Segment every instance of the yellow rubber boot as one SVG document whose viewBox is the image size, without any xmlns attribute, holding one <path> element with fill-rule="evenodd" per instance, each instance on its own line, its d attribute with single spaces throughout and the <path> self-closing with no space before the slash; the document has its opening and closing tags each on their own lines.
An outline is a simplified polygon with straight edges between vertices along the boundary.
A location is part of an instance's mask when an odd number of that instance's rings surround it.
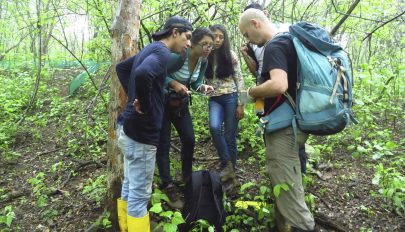
<svg viewBox="0 0 405 232">
<path fill-rule="evenodd" d="M 125 201 L 120 198 L 118 198 L 117 201 L 117 209 L 119 226 L 120 228 L 120 232 L 128 232 L 127 217 L 127 201 Z"/>
<path fill-rule="evenodd" d="M 149 213 L 144 216 L 145 217 L 139 218 L 133 217 L 128 215 L 127 218 L 128 228 L 128 232 L 150 232 L 150 228 Z"/>
</svg>

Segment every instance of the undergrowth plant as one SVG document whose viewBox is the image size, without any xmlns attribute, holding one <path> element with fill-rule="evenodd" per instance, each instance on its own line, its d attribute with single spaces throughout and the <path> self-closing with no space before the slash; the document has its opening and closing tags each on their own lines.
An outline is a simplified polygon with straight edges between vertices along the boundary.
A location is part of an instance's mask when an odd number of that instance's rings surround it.
<svg viewBox="0 0 405 232">
<path fill-rule="evenodd" d="M 3 224 L 7 226 L 7 227 L 11 227 L 11 224 L 15 218 L 15 214 L 12 206 L 10 205 L 6 206 L 5 207 L 0 215 L 0 225 Z"/>
<path fill-rule="evenodd" d="M 167 196 L 158 189 L 156 188 L 153 193 L 151 199 L 152 207 L 148 210 L 154 215 L 158 216 L 161 220 L 155 228 L 156 231 L 160 228 L 164 230 L 162 231 L 169 232 L 174 232 L 178 231 L 178 225 L 185 223 L 185 222 L 182 215 L 179 211 L 165 210 L 162 206 L 162 201 L 169 202 L 169 200 Z"/>
<path fill-rule="evenodd" d="M 98 204 L 96 205 L 100 205 L 102 200 L 103 200 L 107 192 L 106 181 L 107 176 L 103 174 L 99 176 L 94 180 L 90 178 L 87 180 L 86 184 L 83 188 L 82 193 L 88 197 L 89 199 L 93 200 Z"/>
</svg>

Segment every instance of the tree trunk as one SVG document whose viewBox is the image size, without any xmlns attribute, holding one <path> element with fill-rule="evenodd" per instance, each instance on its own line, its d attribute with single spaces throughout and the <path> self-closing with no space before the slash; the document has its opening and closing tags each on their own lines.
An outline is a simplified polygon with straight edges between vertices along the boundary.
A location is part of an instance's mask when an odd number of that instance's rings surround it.
<svg viewBox="0 0 405 232">
<path fill-rule="evenodd" d="M 117 145 L 115 129 L 117 116 L 122 112 L 124 106 L 126 105 L 127 97 L 120 84 L 116 73 L 115 68 L 113 68 L 110 89 L 109 114 L 109 135 L 107 145 L 108 167 L 108 183 L 109 193 L 106 204 L 106 208 L 111 214 L 110 218 L 113 225 L 113 231 L 118 231 L 118 225 L 116 205 L 116 199 L 120 197 L 121 186 L 123 174 L 123 163 L 121 153 Z M 138 50 L 137 45 L 139 38 L 140 17 L 142 0 L 121 0 L 118 4 L 116 16 L 111 29 L 112 43 L 112 59 L 113 67 L 119 62 L 135 54 Z"/>
</svg>

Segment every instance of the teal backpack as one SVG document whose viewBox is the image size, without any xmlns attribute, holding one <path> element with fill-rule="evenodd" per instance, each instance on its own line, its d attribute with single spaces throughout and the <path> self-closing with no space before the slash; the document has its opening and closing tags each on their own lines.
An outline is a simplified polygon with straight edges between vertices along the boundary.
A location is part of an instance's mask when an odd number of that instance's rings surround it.
<svg viewBox="0 0 405 232">
<path fill-rule="evenodd" d="M 292 40 L 298 56 L 297 66 L 297 93 L 295 103 L 289 94 L 285 94 L 288 100 L 267 116 L 263 117 L 261 121 L 266 132 L 271 132 L 292 125 L 295 135 L 297 126 L 301 131 L 309 134 L 320 135 L 328 135 L 335 134 L 341 131 L 351 122 L 357 123 L 352 114 L 352 107 L 353 103 L 352 88 L 353 84 L 351 64 L 348 54 L 344 51 L 342 47 L 333 42 L 328 33 L 325 29 L 319 26 L 304 22 L 300 22 L 290 26 L 288 35 Z"/>
</svg>

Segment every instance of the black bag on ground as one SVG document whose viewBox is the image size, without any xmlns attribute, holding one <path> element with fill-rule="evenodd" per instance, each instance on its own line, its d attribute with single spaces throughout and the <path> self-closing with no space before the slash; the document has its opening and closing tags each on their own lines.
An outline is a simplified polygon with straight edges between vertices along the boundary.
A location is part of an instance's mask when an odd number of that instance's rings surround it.
<svg viewBox="0 0 405 232">
<path fill-rule="evenodd" d="M 185 205 L 183 209 L 183 216 L 186 222 L 180 226 L 180 231 L 190 231 L 194 227 L 193 223 L 200 219 L 204 219 L 214 226 L 216 231 L 223 231 L 222 227 L 225 221 L 226 215 L 224 208 L 223 197 L 224 195 L 219 175 L 217 173 L 206 170 L 200 170 L 202 171 L 193 172 L 191 180 L 187 183 L 185 195 Z"/>
</svg>

